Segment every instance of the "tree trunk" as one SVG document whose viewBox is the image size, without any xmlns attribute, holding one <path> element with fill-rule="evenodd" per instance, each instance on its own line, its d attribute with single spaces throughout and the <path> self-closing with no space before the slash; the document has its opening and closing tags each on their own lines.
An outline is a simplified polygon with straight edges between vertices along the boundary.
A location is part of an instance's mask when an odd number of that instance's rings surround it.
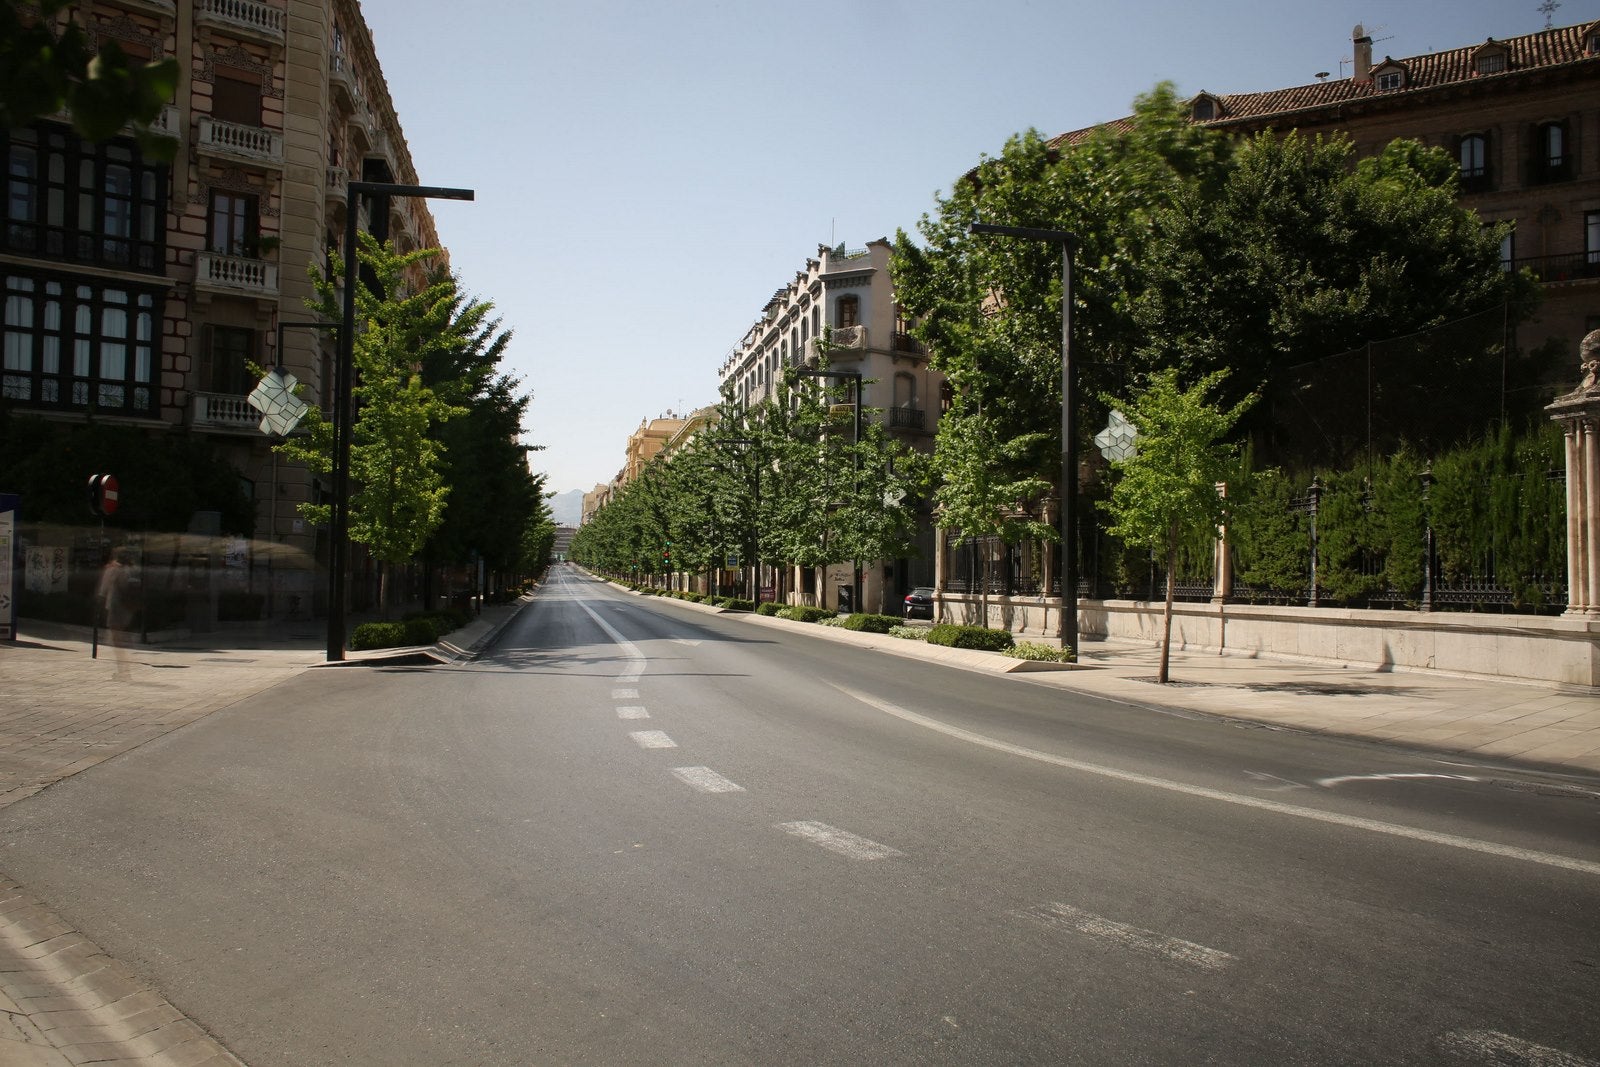
<svg viewBox="0 0 1600 1067">
<path fill-rule="evenodd" d="M 1158 683 L 1165 684 L 1169 681 L 1169 666 L 1172 619 L 1175 589 L 1175 568 L 1177 544 L 1176 532 L 1169 534 L 1162 649 L 1158 674 Z"/>
</svg>

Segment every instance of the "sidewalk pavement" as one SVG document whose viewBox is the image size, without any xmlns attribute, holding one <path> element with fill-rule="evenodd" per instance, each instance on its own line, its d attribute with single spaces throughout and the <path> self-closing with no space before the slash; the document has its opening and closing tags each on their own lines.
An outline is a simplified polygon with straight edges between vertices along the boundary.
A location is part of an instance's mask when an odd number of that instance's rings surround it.
<svg viewBox="0 0 1600 1067">
<path fill-rule="evenodd" d="M 116 647 L 103 644 L 93 659 L 89 629 L 22 620 L 17 643 L 0 642 L 0 807 L 15 803 L 54 783 L 313 668 L 339 669 L 325 662 L 326 631 L 320 622 L 232 627 L 167 644 L 129 647 L 122 665 Z M 15 882 L 0 874 L 0 1065 L 7 1067 L 69 1067 L 84 1063 L 154 1067 L 238 1067 L 240 1062 L 142 980 L 127 971 Z M 489 640 L 521 605 L 492 606 L 433 648 L 347 653 L 347 665 L 414 660 L 422 656 L 444 662 L 466 657 Z"/>
<path fill-rule="evenodd" d="M 1133 642 L 1087 643 L 1077 668 L 1059 669 L 994 655 L 741 613 L 748 625 L 798 628 L 816 637 L 875 648 L 885 653 L 996 674 L 1134 705 L 1218 716 L 1489 761 L 1505 761 L 1600 789 L 1600 691 L 1450 676 L 1174 650 L 1168 685 L 1156 684 L 1158 649 Z M 309 669 L 341 669 L 325 662 L 325 631 L 318 621 L 230 628 L 172 644 L 128 648 L 128 680 L 118 680 L 116 649 L 101 646 L 99 659 L 90 659 L 90 634 L 85 628 L 23 621 L 18 642 L 0 645 L 0 808 Z M 19 886 L 0 875 L 0 1065 L 58 1067 L 91 1061 L 164 1067 L 239 1063 L 151 988 L 130 975 Z M 470 659 L 529 601 L 493 606 L 433 647 L 348 654 L 345 665 Z"/>
</svg>

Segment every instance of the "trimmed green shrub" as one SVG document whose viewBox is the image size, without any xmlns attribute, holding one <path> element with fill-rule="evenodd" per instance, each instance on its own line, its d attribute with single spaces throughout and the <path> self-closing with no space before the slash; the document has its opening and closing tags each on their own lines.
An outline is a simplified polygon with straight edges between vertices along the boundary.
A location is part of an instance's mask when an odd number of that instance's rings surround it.
<svg viewBox="0 0 1600 1067">
<path fill-rule="evenodd" d="M 433 644 L 439 638 L 439 630 L 435 620 L 430 617 L 420 616 L 404 620 L 402 624 L 404 639 L 403 643 L 407 645 L 424 645 Z"/>
<path fill-rule="evenodd" d="M 693 591 L 687 591 L 682 594 L 682 599 L 696 603 L 703 603 L 707 598 L 705 594 Z"/>
<path fill-rule="evenodd" d="M 889 636 L 901 639 L 919 641 L 926 641 L 928 628 L 903 625 L 897 625 L 888 631 Z"/>
<path fill-rule="evenodd" d="M 1014 637 L 1009 631 L 982 627 L 947 624 L 937 624 L 930 629 L 926 638 L 928 643 L 950 647 L 999 652 L 1014 646 Z"/>
<path fill-rule="evenodd" d="M 837 612 L 829 609 L 803 605 L 793 605 L 778 611 L 778 617 L 801 622 L 814 623 L 824 619 L 837 617 Z"/>
<path fill-rule="evenodd" d="M 400 647 L 407 644 L 405 624 L 400 622 L 370 622 L 356 625 L 350 639 L 350 648 L 357 651 L 383 648 Z"/>
<path fill-rule="evenodd" d="M 855 631 L 883 634 L 887 634 L 893 627 L 900 625 L 901 621 L 898 617 L 886 615 L 866 613 L 854 613 L 843 618 L 840 624 L 845 628 Z"/>
<path fill-rule="evenodd" d="M 816 625 L 839 628 L 843 628 L 845 621 L 845 617 L 835 616 L 823 618 L 816 620 Z"/>
<path fill-rule="evenodd" d="M 1078 661 L 1075 652 L 1070 648 L 1062 648 L 1035 642 L 1022 642 L 1004 650 L 1002 654 L 1012 658 L 1030 661 L 1072 663 Z"/>
<path fill-rule="evenodd" d="M 761 604 L 755 609 L 757 614 L 770 617 L 779 615 L 785 609 L 785 605 L 775 602 L 768 601 Z"/>
<path fill-rule="evenodd" d="M 722 606 L 729 610 L 744 611 L 751 611 L 755 610 L 755 605 L 752 601 L 740 598 L 732 597 L 723 598 Z"/>
</svg>

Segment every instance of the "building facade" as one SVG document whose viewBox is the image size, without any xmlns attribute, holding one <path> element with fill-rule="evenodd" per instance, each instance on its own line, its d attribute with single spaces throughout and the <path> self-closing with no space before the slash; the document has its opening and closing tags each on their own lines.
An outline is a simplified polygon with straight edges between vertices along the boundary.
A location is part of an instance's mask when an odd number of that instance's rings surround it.
<svg viewBox="0 0 1600 1067">
<path fill-rule="evenodd" d="M 930 451 L 939 415 L 948 399 L 944 376 L 930 366 L 924 346 L 912 336 L 909 321 L 896 299 L 890 264 L 892 245 L 880 238 L 859 249 L 822 246 L 785 287 L 776 291 L 719 369 L 719 387 L 744 405 L 755 405 L 773 394 L 784 367 L 819 366 L 825 346 L 829 368 L 861 375 L 859 402 L 867 417 L 879 420 L 896 436 L 918 451 Z M 918 523 L 918 554 L 897 560 L 862 561 L 862 610 L 898 613 L 899 602 L 911 587 L 933 584 L 932 520 L 926 516 Z M 838 608 L 842 589 L 853 588 L 853 567 L 840 563 L 817 572 L 792 575 L 785 587 L 800 590 L 803 601 Z"/>
<path fill-rule="evenodd" d="M 202 435 L 237 469 L 257 504 L 255 536 L 242 559 L 231 549 L 228 564 L 251 585 L 270 580 L 279 612 L 321 610 L 327 539 L 298 518 L 295 504 L 319 500 L 329 487 L 297 465 L 276 460 L 246 398 L 257 382 L 249 367 L 281 364 L 305 386 L 305 400 L 331 411 L 335 333 L 298 327 L 279 332 L 280 324 L 310 320 L 308 266 L 324 264 L 343 234 L 347 184 L 351 180 L 418 182 L 357 0 L 96 0 L 74 7 L 93 44 L 112 39 L 134 57 L 179 59 L 178 89 L 158 125 L 180 142 L 171 165 L 146 160 L 131 137 L 93 146 L 78 139 L 64 120 L 4 132 L 6 226 L 0 233 L 0 261 L 5 279 L 4 399 L 16 411 L 69 421 L 92 417 L 160 433 Z M 425 200 L 407 198 L 362 211 L 361 226 L 404 251 L 439 244 Z"/>
</svg>

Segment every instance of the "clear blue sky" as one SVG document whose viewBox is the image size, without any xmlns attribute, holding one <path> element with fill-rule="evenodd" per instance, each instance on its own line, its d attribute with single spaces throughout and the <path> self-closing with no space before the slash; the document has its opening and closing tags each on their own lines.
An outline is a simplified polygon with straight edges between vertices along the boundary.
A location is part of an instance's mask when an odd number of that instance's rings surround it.
<svg viewBox="0 0 1600 1067">
<path fill-rule="evenodd" d="M 1314 82 L 1317 72 L 1348 73 L 1351 27 L 1361 22 L 1374 38 L 1374 55 L 1403 57 L 1537 31 L 1546 23 L 1536 0 L 1122 0 L 815 0 L 788 4 L 759 0 L 528 0 L 367 0 L 364 12 L 422 183 L 476 188 L 475 204 L 434 203 L 439 232 L 468 290 L 494 303 L 515 337 L 506 363 L 534 396 L 526 429 L 550 490 L 590 489 L 622 467 L 626 437 L 645 419 L 714 401 L 717 369 L 772 295 L 827 241 L 857 246 L 914 225 L 958 175 L 1029 126 L 1051 135 L 1126 115 L 1133 97 L 1165 78 L 1182 93 L 1258 91 Z M 1600 19 L 1600 0 L 1561 0 L 1554 26 Z"/>
</svg>

